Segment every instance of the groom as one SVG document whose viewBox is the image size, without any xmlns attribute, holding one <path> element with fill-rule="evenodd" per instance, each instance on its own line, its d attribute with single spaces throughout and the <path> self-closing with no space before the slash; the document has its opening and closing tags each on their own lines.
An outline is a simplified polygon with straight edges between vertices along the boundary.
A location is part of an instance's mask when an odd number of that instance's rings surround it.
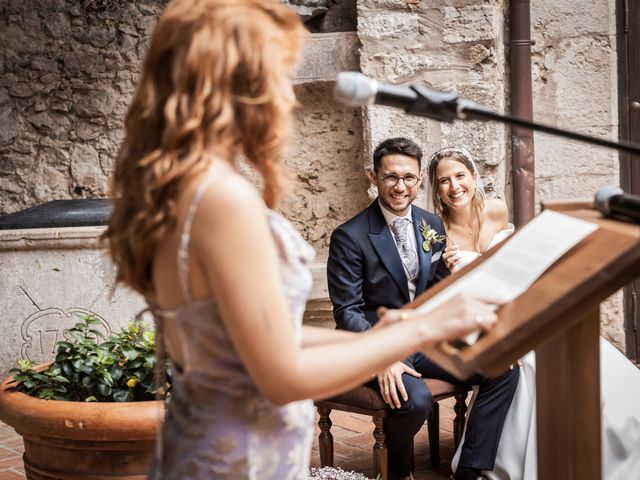
<svg viewBox="0 0 640 480">
<path fill-rule="evenodd" d="M 450 273 L 441 258 L 445 245 L 443 223 L 436 215 L 411 205 L 423 180 L 421 149 L 413 142 L 405 138 L 394 138 L 383 141 L 375 150 L 370 180 L 378 188 L 378 198 L 366 209 L 336 229 L 331 238 L 327 270 L 329 293 L 333 306 L 334 317 L 338 328 L 358 332 L 366 331 L 377 323 L 377 307 L 399 308 Z M 385 429 L 388 450 L 390 479 L 411 479 L 413 467 L 413 438 L 430 414 L 432 396 L 421 376 L 440 379 L 455 384 L 461 383 L 422 354 L 417 353 L 390 366 L 367 385 L 379 391 L 388 407 Z M 492 470 L 504 420 L 517 385 L 518 370 L 514 369 L 493 380 L 477 376 L 464 383 L 480 385 L 480 390 L 469 418 L 459 464 L 454 479 L 459 480 L 476 479 L 481 470 Z M 428 238 L 438 237 L 426 243 L 423 230 Z"/>
</svg>

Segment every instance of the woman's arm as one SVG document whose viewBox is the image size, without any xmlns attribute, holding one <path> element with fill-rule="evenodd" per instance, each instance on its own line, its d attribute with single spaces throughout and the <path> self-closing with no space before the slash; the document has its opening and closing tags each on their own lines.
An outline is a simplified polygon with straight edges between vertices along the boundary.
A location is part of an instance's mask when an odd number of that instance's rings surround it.
<svg viewBox="0 0 640 480">
<path fill-rule="evenodd" d="M 357 333 L 353 332 L 328 328 L 318 327 L 303 325 L 302 330 L 302 346 L 305 347 L 338 342 L 352 339 Z"/>
<path fill-rule="evenodd" d="M 353 339 L 358 332 L 347 331 L 343 330 L 303 325 L 302 328 L 302 346 L 305 347 L 344 341 Z M 397 315 L 386 308 L 382 307 L 377 311 L 380 319 L 372 328 L 376 330 L 382 328 L 398 321 Z"/>
<path fill-rule="evenodd" d="M 267 222 L 264 205 L 250 184 L 240 177 L 231 176 L 207 191 L 196 215 L 192 233 L 194 252 L 205 273 L 231 341 L 253 380 L 273 403 L 282 404 L 301 399 L 329 396 L 357 385 L 395 361 L 446 338 L 459 337 L 477 328 L 474 318 L 479 312 L 489 321 L 494 311 L 477 300 L 459 301 L 444 306 L 427 316 L 415 313 L 409 320 L 398 322 L 383 329 L 360 333 L 348 338 L 341 332 L 339 342 L 320 342 L 304 348 L 295 341 L 294 329 L 281 287 L 277 250 Z"/>
</svg>

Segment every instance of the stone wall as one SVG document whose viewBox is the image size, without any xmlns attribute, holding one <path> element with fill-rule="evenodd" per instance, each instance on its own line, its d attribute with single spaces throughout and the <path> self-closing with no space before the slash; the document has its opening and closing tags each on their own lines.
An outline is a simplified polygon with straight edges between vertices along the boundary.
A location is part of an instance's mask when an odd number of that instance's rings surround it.
<svg viewBox="0 0 640 480">
<path fill-rule="evenodd" d="M 12 1 L 0 4 L 0 29 L 6 32 L 7 41 L 0 44 L 0 213 L 10 213 L 54 199 L 100 197 L 108 196 L 108 183 L 122 133 L 122 123 L 139 74 L 146 47 L 164 0 L 124 2 L 124 8 L 109 12 L 84 10 L 79 0 L 59 0 L 48 2 L 45 9 L 37 0 Z M 295 75 L 301 107 L 297 113 L 294 140 L 287 163 L 298 175 L 291 194 L 283 206 L 283 213 L 292 219 L 323 257 L 328 246 L 328 235 L 340 223 L 366 205 L 364 177 L 359 170 L 362 156 L 361 120 L 357 111 L 347 110 L 331 101 L 331 86 L 326 82 L 339 70 L 357 68 L 357 37 L 335 33 L 314 35 L 304 48 L 305 58 Z M 346 23 L 337 21 L 335 12 L 355 13 L 355 4 L 351 1 L 339 8 L 334 6 L 322 20 L 325 29 L 337 30 Z"/>
<path fill-rule="evenodd" d="M 369 203 L 366 195 L 367 183 L 362 167 L 363 144 L 362 139 L 362 123 L 359 111 L 341 106 L 332 100 L 332 83 L 312 83 L 296 86 L 296 95 L 300 103 L 294 126 L 296 133 L 285 163 L 295 175 L 291 190 L 282 205 L 282 211 L 316 250 L 320 258 L 324 258 L 328 249 L 330 234 L 337 226 L 363 209 Z"/>
<path fill-rule="evenodd" d="M 533 49 L 533 107 L 535 120 L 587 134 L 610 139 L 617 139 L 617 71 L 615 25 L 615 0 L 601 0 L 590 2 L 589 9 L 579 2 L 561 0 L 557 1 L 532 2 L 531 12 L 532 36 L 536 43 Z M 538 201 L 566 198 L 592 198 L 597 189 L 606 185 L 619 185 L 619 171 L 618 156 L 615 151 L 535 133 L 536 195 Z M 624 350 L 624 340 L 622 294 L 618 293 L 602 305 L 601 334 L 611 340 L 620 350 Z"/>
<path fill-rule="evenodd" d="M 617 77 L 614 0 L 603 0 L 592 3 L 589 8 L 569 0 L 551 2 L 532 2 L 532 35 L 536 42 L 533 48 L 534 114 L 536 120 L 588 134 L 610 139 L 617 138 Z M 536 192 L 538 199 L 590 197 L 602 185 L 619 183 L 618 157 L 615 151 L 566 140 L 557 139 L 544 134 L 535 134 L 536 162 Z"/>
<path fill-rule="evenodd" d="M 508 111 L 506 0 L 357 0 L 357 34 L 316 34 L 305 47 L 305 61 L 294 73 L 301 107 L 297 115 L 293 142 L 286 162 L 298 176 L 282 209 L 324 258 L 331 229 L 364 207 L 368 200 L 364 169 L 369 167 L 372 148 L 388 136 L 406 135 L 419 142 L 427 155 L 444 145 L 461 144 L 477 154 L 482 175 L 494 185 L 498 194 L 510 191 L 508 130 L 499 124 L 471 122 L 443 123 L 407 115 L 381 106 L 350 111 L 332 102 L 329 82 L 338 70 L 354 70 L 398 84 L 417 83 L 438 89 L 459 91 L 462 96 L 490 106 L 499 112 Z M 0 214 L 9 213 L 53 199 L 105 196 L 121 134 L 122 120 L 132 94 L 148 39 L 164 0 L 125 1 L 123 10 L 109 13 L 82 10 L 80 0 L 6 0 L 0 3 L 0 30 L 4 33 L 0 48 Z M 531 1 L 532 17 L 534 97 L 534 119 L 592 134 L 615 138 L 617 121 L 614 0 L 595 0 L 588 9 L 570 0 Z M 588 197 L 601 185 L 618 183 L 617 155 L 608 151 L 542 135 L 535 135 L 537 200 Z M 353 0 L 340 3 L 331 0 L 332 9 L 312 26 L 319 31 L 336 31 L 353 24 Z M 604 334 L 621 346 L 623 342 L 620 296 L 606 305 L 603 316 Z M 417 202 L 427 206 L 425 190 Z"/>
<path fill-rule="evenodd" d="M 0 3 L 0 29 L 4 33 L 0 46 L 0 213 L 9 213 L 53 199 L 95 197 L 105 196 L 108 191 L 108 180 L 121 136 L 121 125 L 139 72 L 140 62 L 163 1 L 157 0 L 123 2 L 124 7 L 116 12 L 87 11 L 79 0 L 8 0 Z"/>
</svg>

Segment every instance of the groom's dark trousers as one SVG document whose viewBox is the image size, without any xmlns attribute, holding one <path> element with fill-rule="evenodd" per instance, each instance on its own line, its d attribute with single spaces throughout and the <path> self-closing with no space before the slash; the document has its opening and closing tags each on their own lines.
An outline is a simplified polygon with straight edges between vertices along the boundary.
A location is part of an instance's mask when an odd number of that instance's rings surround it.
<svg viewBox="0 0 640 480">
<path fill-rule="evenodd" d="M 336 229 L 332 234 L 327 269 L 329 292 L 333 305 L 337 328 L 358 332 L 371 328 L 378 320 L 376 310 L 381 306 L 398 309 L 410 301 L 408 284 L 397 248 L 376 199 L 368 208 Z M 517 367 L 494 379 L 476 376 L 464 382 L 459 381 L 420 353 L 415 353 L 403 361 L 426 378 L 436 378 L 455 384 L 479 385 L 479 390 L 468 420 L 459 466 L 478 469 L 492 470 L 505 417 L 516 389 L 519 373 Z M 399 476 L 406 476 L 413 468 L 413 437 L 424 424 L 430 412 L 432 396 L 422 379 L 403 374 L 403 381 L 409 398 L 397 409 L 389 408 L 385 424 L 390 471 Z M 440 258 L 445 246 L 444 242 L 434 244 L 429 251 L 424 251 L 419 228 L 422 221 L 439 234 L 444 234 L 443 222 L 436 216 L 413 205 L 412 217 L 420 270 L 416 286 L 416 296 L 450 273 Z M 367 384 L 379 391 L 377 379 Z"/>
</svg>

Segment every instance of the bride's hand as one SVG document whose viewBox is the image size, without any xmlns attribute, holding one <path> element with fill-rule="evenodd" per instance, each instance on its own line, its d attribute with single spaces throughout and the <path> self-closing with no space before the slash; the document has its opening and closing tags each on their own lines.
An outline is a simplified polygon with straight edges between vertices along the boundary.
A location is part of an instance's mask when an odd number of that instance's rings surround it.
<svg viewBox="0 0 640 480">
<path fill-rule="evenodd" d="M 458 245 L 448 245 L 445 249 L 442 258 L 445 265 L 449 270 L 453 270 L 454 266 L 460 261 L 460 256 L 459 258 L 458 252 L 460 249 Z"/>
</svg>

